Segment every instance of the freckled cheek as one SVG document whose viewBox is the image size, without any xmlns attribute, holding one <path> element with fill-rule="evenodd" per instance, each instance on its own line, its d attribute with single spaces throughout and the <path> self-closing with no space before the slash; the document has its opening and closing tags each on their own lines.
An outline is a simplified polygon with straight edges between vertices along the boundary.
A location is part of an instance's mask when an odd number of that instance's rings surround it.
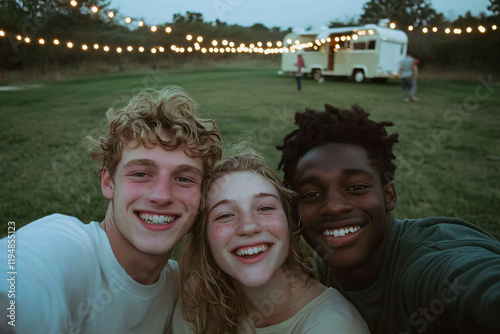
<svg viewBox="0 0 500 334">
<path fill-rule="evenodd" d="M 214 226 L 209 226 L 207 230 L 207 236 L 209 241 L 212 248 L 216 250 L 221 248 L 225 246 L 225 245 L 228 241 L 233 233 L 232 234 L 232 229 L 229 229 L 225 226 L 220 225 L 216 225 Z"/>
<path fill-rule="evenodd" d="M 200 205 L 201 197 L 201 193 L 199 189 L 194 190 L 194 189 L 189 190 L 191 191 L 184 191 L 180 194 L 183 201 L 188 206 L 197 209 Z"/>
</svg>

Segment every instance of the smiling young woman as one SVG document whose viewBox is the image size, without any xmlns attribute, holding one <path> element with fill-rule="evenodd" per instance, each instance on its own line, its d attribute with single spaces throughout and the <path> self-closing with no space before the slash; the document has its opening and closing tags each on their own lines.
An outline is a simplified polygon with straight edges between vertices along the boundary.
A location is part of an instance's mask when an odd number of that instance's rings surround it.
<svg viewBox="0 0 500 334">
<path fill-rule="evenodd" d="M 181 262 L 181 304 L 175 311 L 172 327 L 174 333 L 326 333 L 335 327 L 337 333 L 369 333 L 366 324 L 357 311 L 337 290 L 325 287 L 315 279 L 313 268 L 302 246 L 298 226 L 291 217 L 295 194 L 284 187 L 277 176 L 256 153 L 251 152 L 225 159 L 216 165 L 203 184 L 203 191 L 201 213 L 183 246 Z"/>
</svg>

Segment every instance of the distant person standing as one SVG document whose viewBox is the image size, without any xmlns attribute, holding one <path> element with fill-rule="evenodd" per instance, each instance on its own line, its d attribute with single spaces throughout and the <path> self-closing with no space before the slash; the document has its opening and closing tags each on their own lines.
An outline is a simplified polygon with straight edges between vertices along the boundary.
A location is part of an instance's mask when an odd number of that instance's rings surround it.
<svg viewBox="0 0 500 334">
<path fill-rule="evenodd" d="M 410 94 L 410 96 L 412 96 L 414 101 L 416 101 L 418 100 L 416 96 L 417 87 L 418 71 L 418 67 L 419 61 L 418 59 L 414 59 L 414 75 L 412 79 L 412 86 Z"/>
<path fill-rule="evenodd" d="M 412 101 L 416 101 L 416 98 L 414 97 L 413 82 L 417 78 L 418 74 L 418 68 L 416 64 L 415 65 L 415 60 L 412 56 L 408 54 L 400 63 L 399 75 L 401 79 L 401 81 L 404 97 L 404 102 Z"/>
<path fill-rule="evenodd" d="M 303 59 L 302 55 L 298 55 L 297 63 L 294 65 L 298 67 L 297 73 L 296 71 L 297 87 L 298 91 L 301 91 L 301 84 L 302 70 L 305 66 L 305 63 Z"/>
</svg>

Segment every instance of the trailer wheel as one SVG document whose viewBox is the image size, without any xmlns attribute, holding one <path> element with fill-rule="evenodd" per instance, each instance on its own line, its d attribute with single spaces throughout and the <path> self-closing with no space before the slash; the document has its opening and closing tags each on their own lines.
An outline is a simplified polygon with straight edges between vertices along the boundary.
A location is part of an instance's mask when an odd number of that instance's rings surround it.
<svg viewBox="0 0 500 334">
<path fill-rule="evenodd" d="M 322 78 L 321 71 L 320 69 L 314 69 L 313 72 L 313 78 L 315 81 L 319 81 Z"/>
<path fill-rule="evenodd" d="M 364 71 L 360 69 L 354 71 L 353 78 L 355 82 L 360 83 L 364 81 L 365 79 Z"/>
</svg>

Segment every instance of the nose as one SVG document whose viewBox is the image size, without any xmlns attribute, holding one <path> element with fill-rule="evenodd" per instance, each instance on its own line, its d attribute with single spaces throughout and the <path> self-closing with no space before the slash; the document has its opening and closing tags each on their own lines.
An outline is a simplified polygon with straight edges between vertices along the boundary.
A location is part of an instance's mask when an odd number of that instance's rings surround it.
<svg viewBox="0 0 500 334">
<path fill-rule="evenodd" d="M 174 196 L 172 186 L 173 188 L 173 182 L 167 178 L 159 177 L 153 184 L 148 197 L 149 200 L 159 205 L 165 205 L 173 201 Z"/>
<path fill-rule="evenodd" d="M 255 215 L 251 213 L 247 212 L 242 212 L 244 213 L 240 213 L 240 217 L 236 231 L 237 235 L 252 235 L 261 232 L 263 228 L 261 223 Z"/>
<path fill-rule="evenodd" d="M 319 212 L 319 214 L 324 215 L 341 215 L 351 210 L 352 210 L 352 205 L 348 198 L 347 199 L 348 194 L 344 194 L 337 189 L 330 189 L 325 197 Z"/>
</svg>

